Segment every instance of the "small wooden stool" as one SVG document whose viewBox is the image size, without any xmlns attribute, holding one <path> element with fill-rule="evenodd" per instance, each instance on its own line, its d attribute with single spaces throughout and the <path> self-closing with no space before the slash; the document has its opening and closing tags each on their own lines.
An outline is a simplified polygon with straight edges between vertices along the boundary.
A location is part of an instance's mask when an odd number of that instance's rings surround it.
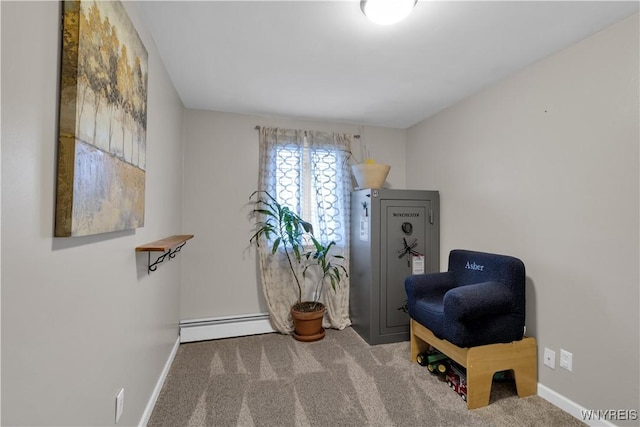
<svg viewBox="0 0 640 427">
<path fill-rule="evenodd" d="M 525 397 L 537 394 L 537 347 L 536 340 L 531 337 L 525 337 L 521 340 L 502 344 L 492 344 L 467 348 L 461 348 L 445 340 L 439 339 L 427 328 L 411 319 L 410 327 L 411 353 L 411 360 L 415 362 L 418 354 L 429 350 L 430 346 L 435 348 L 453 360 L 467 369 L 467 405 L 469 410 L 485 406 L 489 404 L 493 376 L 497 371 L 513 370 L 518 397 Z"/>
</svg>

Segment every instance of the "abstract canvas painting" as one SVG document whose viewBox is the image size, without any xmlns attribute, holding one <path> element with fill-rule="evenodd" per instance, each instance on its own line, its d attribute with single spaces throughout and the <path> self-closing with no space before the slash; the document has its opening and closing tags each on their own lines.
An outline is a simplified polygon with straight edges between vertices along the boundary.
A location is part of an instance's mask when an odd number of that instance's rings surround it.
<svg viewBox="0 0 640 427">
<path fill-rule="evenodd" d="M 147 95 L 148 54 L 121 1 L 64 1 L 61 68 L 55 236 L 63 237 L 88 235 L 142 227 L 144 222 L 146 151 Z"/>
</svg>

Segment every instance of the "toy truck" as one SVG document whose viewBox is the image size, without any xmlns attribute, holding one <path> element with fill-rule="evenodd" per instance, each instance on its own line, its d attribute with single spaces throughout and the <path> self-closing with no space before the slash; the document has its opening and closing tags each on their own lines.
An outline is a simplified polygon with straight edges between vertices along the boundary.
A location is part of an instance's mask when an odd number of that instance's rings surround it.
<svg viewBox="0 0 640 427">
<path fill-rule="evenodd" d="M 443 354 L 436 350 L 432 350 L 426 353 L 419 353 L 417 356 L 417 362 L 422 366 L 426 366 L 428 370 L 431 374 L 436 375 L 444 376 L 449 369 L 449 360 L 446 355 Z"/>
<path fill-rule="evenodd" d="M 463 370 L 456 366 L 451 364 L 449 369 L 446 375 L 446 380 L 448 385 L 457 393 L 461 396 L 464 401 L 468 400 L 467 399 L 467 392 L 466 375 Z"/>
</svg>

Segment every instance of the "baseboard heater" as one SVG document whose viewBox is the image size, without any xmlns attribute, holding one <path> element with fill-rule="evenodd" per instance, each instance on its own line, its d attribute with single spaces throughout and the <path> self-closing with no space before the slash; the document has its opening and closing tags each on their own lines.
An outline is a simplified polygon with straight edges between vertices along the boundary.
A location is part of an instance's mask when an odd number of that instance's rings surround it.
<svg viewBox="0 0 640 427">
<path fill-rule="evenodd" d="M 180 321 L 180 343 L 244 336 L 276 332 L 271 326 L 268 313 L 259 313 L 259 314 L 188 320 Z"/>
</svg>

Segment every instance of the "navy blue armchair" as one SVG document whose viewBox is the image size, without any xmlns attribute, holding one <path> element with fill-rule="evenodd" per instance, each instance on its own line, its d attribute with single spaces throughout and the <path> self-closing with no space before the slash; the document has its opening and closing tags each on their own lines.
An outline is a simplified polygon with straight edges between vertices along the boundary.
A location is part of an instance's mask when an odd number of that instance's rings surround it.
<svg viewBox="0 0 640 427">
<path fill-rule="evenodd" d="M 432 331 L 436 337 L 446 340 L 459 347 L 469 347 L 517 341 L 523 338 L 525 322 L 525 267 L 521 260 L 508 256 L 463 250 L 452 250 L 449 256 L 448 272 L 409 276 L 405 281 L 409 315 L 415 321 Z"/>
</svg>

